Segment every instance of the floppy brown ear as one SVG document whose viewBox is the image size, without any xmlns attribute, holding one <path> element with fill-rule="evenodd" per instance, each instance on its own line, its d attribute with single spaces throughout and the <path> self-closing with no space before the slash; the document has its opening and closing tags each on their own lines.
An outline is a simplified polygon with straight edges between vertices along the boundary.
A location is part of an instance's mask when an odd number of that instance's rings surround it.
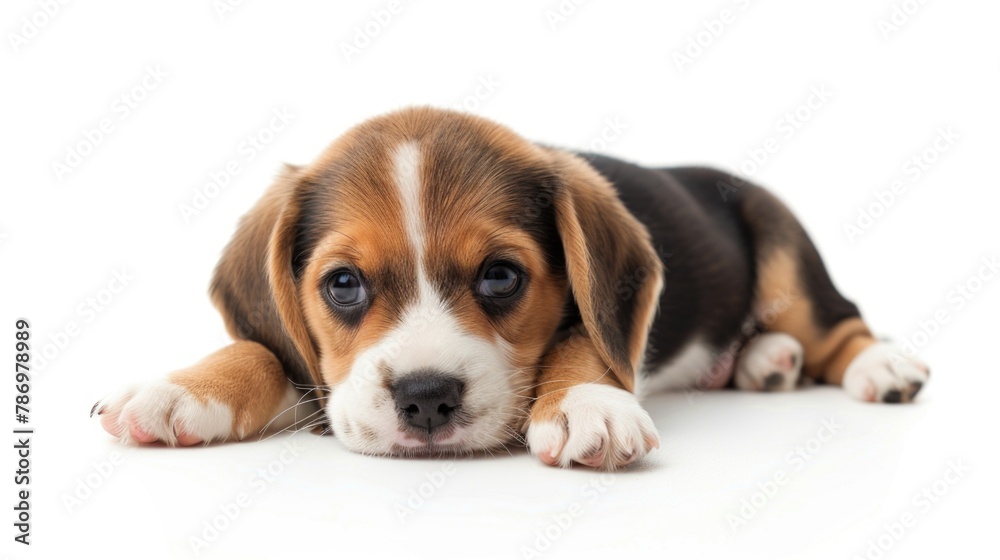
<svg viewBox="0 0 1000 560">
<path fill-rule="evenodd" d="M 236 233 L 225 249 L 215 271 L 210 290 L 211 296 L 224 319 L 229 333 L 235 338 L 255 341 L 270 349 L 281 362 L 290 380 L 303 385 L 322 385 L 315 347 L 305 323 L 295 280 L 293 257 L 304 189 L 308 188 L 301 179 L 301 170 L 287 165 L 264 196 L 241 220 Z"/>
<path fill-rule="evenodd" d="M 642 365 L 649 328 L 654 317 L 663 283 L 661 262 L 652 245 L 648 231 L 625 207 L 609 182 L 581 159 L 568 153 L 553 151 L 560 180 L 555 200 L 556 219 L 565 256 L 567 274 L 573 295 L 585 328 L 601 356 L 624 387 L 634 392 L 636 374 Z"/>
</svg>

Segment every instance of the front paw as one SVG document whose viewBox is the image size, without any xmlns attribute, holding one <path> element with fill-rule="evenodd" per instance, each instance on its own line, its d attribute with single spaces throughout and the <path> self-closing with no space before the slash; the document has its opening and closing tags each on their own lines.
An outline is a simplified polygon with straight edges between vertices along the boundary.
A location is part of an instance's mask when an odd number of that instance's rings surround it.
<svg viewBox="0 0 1000 560">
<path fill-rule="evenodd" d="M 531 420 L 527 430 L 526 437 L 530 451 L 548 465 L 567 467 L 574 462 L 596 468 L 612 470 L 626 466 L 659 446 L 658 434 L 649 415 L 640 405 L 633 393 L 607 385 L 586 384 L 573 387 L 566 391 L 543 396 L 533 406 Z"/>
<path fill-rule="evenodd" d="M 929 378 L 929 369 L 927 365 L 891 344 L 884 342 L 877 342 L 859 353 L 846 369 L 842 384 L 847 393 L 859 400 L 871 402 L 901 403 L 912 402 Z"/>
<path fill-rule="evenodd" d="M 130 445 L 160 442 L 172 446 L 180 445 L 187 446 L 230 438 L 233 430 L 233 415 L 228 406 L 208 399 L 199 399 L 183 386 L 163 381 L 149 384 L 100 401 L 94 405 L 90 415 L 98 414 L 103 428 L 125 444 Z"/>
</svg>

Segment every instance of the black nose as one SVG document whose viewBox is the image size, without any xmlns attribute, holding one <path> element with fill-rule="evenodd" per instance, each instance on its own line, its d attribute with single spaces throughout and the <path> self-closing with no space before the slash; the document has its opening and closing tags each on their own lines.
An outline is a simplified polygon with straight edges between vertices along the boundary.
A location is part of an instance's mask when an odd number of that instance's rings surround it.
<svg viewBox="0 0 1000 560">
<path fill-rule="evenodd" d="M 429 431 L 450 421 L 454 412 L 460 405 L 464 384 L 457 379 L 438 373 L 421 373 L 407 375 L 394 383 L 391 388 L 398 408 L 409 424 Z"/>
</svg>

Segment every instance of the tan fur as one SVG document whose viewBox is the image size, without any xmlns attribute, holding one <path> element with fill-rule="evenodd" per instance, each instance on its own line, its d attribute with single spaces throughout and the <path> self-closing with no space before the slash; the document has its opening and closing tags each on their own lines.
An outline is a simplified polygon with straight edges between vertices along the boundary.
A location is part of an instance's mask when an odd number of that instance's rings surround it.
<svg viewBox="0 0 1000 560">
<path fill-rule="evenodd" d="M 283 322 L 284 329 L 305 363 L 314 380 L 319 369 L 315 345 L 306 326 L 303 315 L 303 307 L 298 296 L 293 277 L 291 264 L 292 260 L 291 253 L 294 243 L 294 225 L 299 216 L 301 196 L 289 196 L 284 204 L 267 247 L 268 261 L 268 274 L 272 287 L 274 299 Z"/>
<path fill-rule="evenodd" d="M 847 319 L 829 330 L 819 328 L 813 318 L 813 305 L 800 286 L 798 265 L 788 251 L 778 248 L 760 261 L 758 276 L 756 311 L 759 317 L 773 318 L 763 324 L 768 331 L 786 333 L 794 337 L 802 344 L 804 352 L 803 374 L 833 384 L 840 384 L 847 366 L 859 352 L 875 342 L 868 328 L 860 318 Z"/>
<path fill-rule="evenodd" d="M 859 353 L 876 342 L 866 324 L 859 318 L 844 320 L 833 329 L 827 332 L 822 344 L 814 354 L 821 360 L 817 362 L 810 362 L 807 357 L 804 367 L 807 372 L 822 371 L 823 379 L 828 383 L 840 385 L 847 367 Z"/>
<path fill-rule="evenodd" d="M 577 333 L 555 347 L 546 355 L 541 364 L 536 391 L 536 398 L 532 406 L 530 420 L 534 422 L 557 420 L 561 417 L 560 405 L 568 390 L 579 385 L 593 383 L 625 388 L 617 376 L 612 373 L 592 340 L 584 334 Z"/>
<path fill-rule="evenodd" d="M 556 199 L 557 221 L 562 236 L 568 276 L 585 326 L 597 352 L 625 390 L 633 391 L 646 346 L 648 330 L 656 311 L 656 305 L 662 286 L 662 264 L 653 249 L 648 231 L 624 207 L 610 183 L 580 159 L 563 152 L 554 152 L 553 156 L 565 181 L 565 188 Z M 618 325 L 616 316 L 619 306 L 635 306 L 627 325 Z M 617 329 L 630 329 L 622 349 L 612 335 L 621 334 Z M 616 288 L 627 280 L 639 286 L 633 290 L 619 292 Z"/>
<path fill-rule="evenodd" d="M 190 394 L 204 404 L 210 399 L 228 406 L 233 415 L 233 434 L 255 434 L 280 412 L 277 408 L 282 399 L 288 381 L 280 363 L 270 351 L 261 345 L 251 341 L 238 341 L 213 353 L 195 365 L 173 373 L 169 377 L 170 381 L 188 390 Z"/>
</svg>

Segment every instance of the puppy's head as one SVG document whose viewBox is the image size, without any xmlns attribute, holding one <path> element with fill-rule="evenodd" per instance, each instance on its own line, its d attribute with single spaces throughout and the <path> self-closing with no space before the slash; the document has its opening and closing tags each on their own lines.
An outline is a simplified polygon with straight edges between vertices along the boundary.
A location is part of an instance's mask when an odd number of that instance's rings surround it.
<svg viewBox="0 0 1000 560">
<path fill-rule="evenodd" d="M 527 142 L 501 126 L 464 114 L 419 107 L 372 119 L 343 135 L 309 168 L 289 170 L 242 226 L 267 233 L 267 278 L 248 281 L 226 267 L 246 269 L 253 256 L 230 256 L 233 251 L 253 251 L 253 242 L 232 242 L 218 273 L 228 285 L 250 284 L 274 311 L 278 320 L 258 333 L 291 370 L 299 370 L 330 391 L 324 408 L 336 436 L 354 451 L 379 454 L 450 453 L 497 447 L 517 437 L 527 418 L 541 359 L 570 330 L 592 339 L 609 370 L 625 388 L 632 389 L 659 288 L 659 263 L 642 228 L 620 203 L 609 184 L 579 158 Z M 224 298 L 223 313 L 238 313 Z"/>
</svg>

